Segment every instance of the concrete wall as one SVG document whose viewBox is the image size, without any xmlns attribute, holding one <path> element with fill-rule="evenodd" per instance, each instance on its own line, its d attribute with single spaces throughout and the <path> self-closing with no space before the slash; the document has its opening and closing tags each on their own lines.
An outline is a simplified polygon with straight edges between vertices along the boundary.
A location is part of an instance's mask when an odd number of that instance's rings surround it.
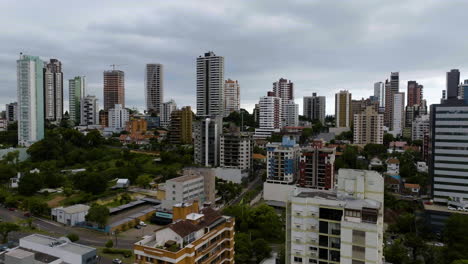
<svg viewBox="0 0 468 264">
<path fill-rule="evenodd" d="M 280 202 L 286 203 L 288 200 L 288 195 L 294 190 L 295 186 L 296 185 L 276 184 L 266 182 L 264 182 L 263 200 L 267 201 L 271 201 Z"/>
<path fill-rule="evenodd" d="M 248 177 L 248 171 L 242 171 L 241 169 L 227 168 L 223 168 L 219 167 L 214 169 L 217 178 L 235 183 L 240 184 L 242 183 L 242 179 Z"/>
</svg>

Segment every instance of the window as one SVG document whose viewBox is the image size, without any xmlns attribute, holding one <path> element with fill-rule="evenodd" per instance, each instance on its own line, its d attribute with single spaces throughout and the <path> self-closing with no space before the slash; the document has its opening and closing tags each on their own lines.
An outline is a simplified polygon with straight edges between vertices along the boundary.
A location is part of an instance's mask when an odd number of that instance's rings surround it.
<svg viewBox="0 0 468 264">
<path fill-rule="evenodd" d="M 363 259 L 365 259 L 365 247 L 357 246 L 353 245 L 352 248 L 352 258 Z"/>
<path fill-rule="evenodd" d="M 300 257 L 294 257 L 294 262 L 301 262 L 302 264 L 302 258 Z"/>
<path fill-rule="evenodd" d="M 360 218 L 361 216 L 361 212 L 357 210 L 346 210 L 345 215 L 348 216 L 352 217 L 356 217 Z"/>
<path fill-rule="evenodd" d="M 353 236 L 352 239 L 353 244 L 365 245 L 365 231 L 355 230 L 353 230 L 352 233 Z"/>
</svg>

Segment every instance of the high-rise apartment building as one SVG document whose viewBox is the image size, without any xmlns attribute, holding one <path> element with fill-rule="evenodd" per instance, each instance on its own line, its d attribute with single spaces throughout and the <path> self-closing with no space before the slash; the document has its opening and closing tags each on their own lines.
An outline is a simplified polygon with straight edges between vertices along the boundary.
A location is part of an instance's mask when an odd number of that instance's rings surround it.
<svg viewBox="0 0 468 264">
<path fill-rule="evenodd" d="M 222 116 L 218 116 L 211 118 L 205 118 L 201 120 L 196 121 L 194 125 L 194 159 L 195 163 L 201 165 L 215 167 L 219 166 L 219 160 L 220 138 L 222 133 L 223 125 L 222 120 Z"/>
<path fill-rule="evenodd" d="M 401 92 L 397 92 L 399 93 L 393 93 L 393 97 L 392 118 L 392 124 L 390 128 L 391 132 L 393 130 L 395 135 L 402 135 L 403 131 L 403 129 L 405 126 L 405 113 L 404 109 L 405 101 L 405 94 Z"/>
<path fill-rule="evenodd" d="M 234 218 L 222 215 L 213 209 L 209 207 L 198 210 L 198 205 L 196 211 L 186 210 L 188 204 L 176 204 L 173 210 L 174 218 L 174 222 L 161 229 L 155 231 L 134 244 L 135 263 L 142 263 L 150 262 L 155 263 L 165 263 L 184 264 L 217 263 L 234 264 L 234 230 L 235 222 Z"/>
<path fill-rule="evenodd" d="M 192 144 L 192 131 L 193 113 L 190 106 L 185 106 L 178 110 L 172 111 L 171 116 L 169 131 L 169 141 L 173 144 Z"/>
<path fill-rule="evenodd" d="M 99 120 L 99 109 L 98 100 L 95 96 L 91 96 L 89 95 L 81 99 L 80 106 L 80 125 L 86 126 L 89 125 L 97 125 L 100 123 Z"/>
<path fill-rule="evenodd" d="M 245 132 L 234 131 L 227 133 L 223 133 L 220 138 L 220 167 L 227 168 L 231 168 L 245 170 L 250 170 L 253 164 L 252 156 L 253 150 L 253 145 L 252 134 Z"/>
<path fill-rule="evenodd" d="M 423 85 L 418 84 L 416 81 L 408 81 L 407 92 L 407 106 L 421 105 L 422 104 L 423 96 Z"/>
<path fill-rule="evenodd" d="M 137 134 L 144 134 L 147 132 L 148 128 L 148 122 L 144 119 L 130 119 L 126 124 L 125 131 L 127 131 L 130 135 Z"/>
<path fill-rule="evenodd" d="M 351 105 L 352 95 L 347 90 L 343 90 L 338 93 L 335 94 L 335 117 L 336 127 L 351 127 Z"/>
<path fill-rule="evenodd" d="M 377 82 L 375 83 L 374 84 L 374 97 L 376 97 L 379 102 L 379 107 L 383 108 L 384 106 L 385 108 L 385 86 L 383 82 Z"/>
<path fill-rule="evenodd" d="M 399 72 L 391 72 L 390 80 L 387 79 L 385 83 L 385 106 L 384 125 L 388 127 L 392 130 L 393 118 L 393 110 L 394 102 L 393 104 L 394 95 L 393 97 L 394 94 L 399 92 Z"/>
<path fill-rule="evenodd" d="M 44 124 L 45 120 L 44 111 L 44 86 L 43 75 L 44 62 L 39 57 L 26 55 L 21 54 L 19 59 L 17 61 L 17 73 L 18 119 L 18 145 L 27 147 L 44 138 Z"/>
<path fill-rule="evenodd" d="M 268 95 L 260 98 L 259 105 L 259 127 L 263 129 L 280 129 L 282 126 L 282 119 L 281 121 L 282 113 L 282 103 L 281 98 L 277 97 L 273 92 L 268 92 Z"/>
<path fill-rule="evenodd" d="M 45 119 L 51 121 L 61 121 L 63 114 L 63 78 L 62 65 L 60 61 L 56 59 L 50 59 L 50 62 L 44 65 L 43 73 L 44 75 L 43 79 L 44 83 L 44 109 Z"/>
<path fill-rule="evenodd" d="M 460 73 L 458 69 L 453 69 L 449 72 L 447 72 L 446 77 L 446 83 L 447 99 L 456 99 L 458 96 L 458 89 L 460 82 Z"/>
<path fill-rule="evenodd" d="M 318 97 L 316 93 L 313 93 L 312 96 L 307 96 L 303 97 L 303 115 L 307 118 L 314 121 L 317 120 L 321 122 L 323 125 L 325 122 L 325 118 L 326 100 L 325 96 L 319 96 Z"/>
<path fill-rule="evenodd" d="M 287 104 L 283 106 L 284 116 L 283 122 L 283 126 L 288 127 L 297 127 L 299 122 L 299 108 L 298 104 L 295 104 L 293 100 L 292 100 L 287 103 Z"/>
<path fill-rule="evenodd" d="M 107 111 L 112 108 L 117 104 L 120 104 L 125 109 L 125 89 L 124 72 L 119 70 L 111 70 L 109 71 L 104 71 L 104 92 L 103 96 L 104 102 L 104 111 Z"/>
<path fill-rule="evenodd" d="M 421 115 L 415 118 L 413 122 L 411 127 L 412 129 L 412 139 L 413 141 L 418 140 L 423 140 L 425 135 L 429 134 L 430 130 L 430 122 L 429 115 L 425 114 L 427 115 Z"/>
<path fill-rule="evenodd" d="M 237 80 L 233 80 L 229 79 L 225 81 L 224 94 L 225 92 L 224 99 L 224 113 L 227 117 L 231 112 L 238 111 L 240 111 L 240 86 Z"/>
<path fill-rule="evenodd" d="M 81 123 L 80 117 L 81 102 L 85 95 L 86 91 L 86 80 L 85 76 L 77 76 L 69 80 L 69 116 L 72 121 L 77 124 Z"/>
<path fill-rule="evenodd" d="M 124 130 L 126 126 L 126 123 L 129 121 L 130 117 L 128 109 L 124 108 L 121 104 L 116 104 L 113 108 L 109 109 L 108 114 L 108 127 L 112 129 L 115 132 L 120 132 Z"/>
<path fill-rule="evenodd" d="M 5 117 L 8 121 L 9 122 L 14 122 L 18 121 L 18 104 L 17 102 L 13 102 L 13 103 L 6 104 L 5 113 Z"/>
<path fill-rule="evenodd" d="M 298 144 L 296 144 L 295 140 L 284 135 L 282 142 L 274 142 L 266 144 L 267 156 L 267 183 L 286 184 L 294 184 L 299 174 L 299 170 L 300 148 Z"/>
<path fill-rule="evenodd" d="M 300 174 L 299 172 L 298 186 L 307 188 L 328 189 L 333 189 L 335 185 L 334 170 L 334 164 L 335 160 L 336 148 L 314 147 L 308 147 L 302 149 L 300 159 L 299 168 Z"/>
<path fill-rule="evenodd" d="M 416 118 L 420 116 L 428 114 L 427 113 L 427 105 L 426 100 L 422 100 L 421 104 L 420 105 L 418 104 L 412 106 L 408 106 L 406 107 L 405 122 L 405 127 L 410 128 L 412 127 L 412 124 L 415 119 Z"/>
<path fill-rule="evenodd" d="M 337 176 L 338 181 L 336 190 L 330 190 L 296 189 L 289 197 L 286 209 L 286 263 L 348 263 L 353 264 L 374 263 L 379 264 L 383 263 L 383 232 L 384 226 L 383 217 L 384 179 L 378 172 L 361 170 L 345 169 L 340 169 Z"/>
<path fill-rule="evenodd" d="M 223 116 L 224 112 L 224 57 L 215 55 L 215 53 L 210 51 L 197 58 L 197 70 L 196 68 L 197 76 L 197 116 L 216 116 L 218 115 Z"/>
<path fill-rule="evenodd" d="M 383 144 L 383 137 L 384 133 L 383 128 L 383 115 L 378 113 L 373 106 L 367 106 L 365 110 L 359 114 L 354 115 L 354 125 L 353 127 L 354 131 L 353 136 L 354 134 L 353 144 Z"/>
<path fill-rule="evenodd" d="M 275 96 L 281 98 L 281 119 L 284 125 L 286 118 L 287 120 L 286 114 L 287 116 L 286 106 L 292 101 L 294 101 L 294 84 L 289 80 L 282 78 L 280 78 L 279 81 L 273 83 L 273 90 L 272 90 Z"/>
<path fill-rule="evenodd" d="M 160 111 L 160 121 L 161 127 L 166 128 L 166 129 L 169 128 L 171 121 L 171 113 L 176 110 L 177 110 L 177 106 L 174 100 L 171 99 L 170 101 L 166 102 L 161 104 Z"/>
<path fill-rule="evenodd" d="M 147 64 L 145 70 L 145 90 L 146 108 L 148 112 L 155 113 L 159 113 L 163 100 L 164 91 L 163 86 L 163 64 Z"/>
<path fill-rule="evenodd" d="M 468 184 L 468 166 L 466 162 L 468 159 L 468 122 L 463 120 L 468 120 L 468 106 L 463 100 L 451 99 L 449 97 L 448 101 L 442 104 L 435 104 L 431 105 L 430 116 L 430 124 L 431 129 L 430 134 L 430 159 L 429 163 L 430 167 L 429 172 L 432 179 L 432 192 L 434 201 L 438 203 L 458 202 L 461 208 L 468 204 L 468 191 L 465 185 Z"/>
</svg>

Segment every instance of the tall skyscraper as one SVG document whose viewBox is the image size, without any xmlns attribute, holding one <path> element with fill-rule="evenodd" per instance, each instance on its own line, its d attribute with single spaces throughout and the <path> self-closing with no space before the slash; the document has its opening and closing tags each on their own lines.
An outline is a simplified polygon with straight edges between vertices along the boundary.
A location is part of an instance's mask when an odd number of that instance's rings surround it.
<svg viewBox="0 0 468 264">
<path fill-rule="evenodd" d="M 280 77 L 279 81 L 273 83 L 273 90 L 272 90 L 276 97 L 277 97 L 281 98 L 282 103 L 281 105 L 282 109 L 281 113 L 282 113 L 281 119 L 285 122 L 287 112 L 286 111 L 286 104 L 287 106 L 292 99 L 293 102 L 294 98 L 294 84 L 286 79 Z"/>
<path fill-rule="evenodd" d="M 317 120 L 324 124 L 325 120 L 326 99 L 325 96 L 317 96 L 317 93 L 313 93 L 312 96 L 307 96 L 303 97 L 303 114 L 305 117 L 314 121 Z"/>
<path fill-rule="evenodd" d="M 220 139 L 222 132 L 223 127 L 222 120 L 222 116 L 218 116 L 211 118 L 206 118 L 202 120 L 196 121 L 194 124 L 194 163 L 208 167 L 215 167 L 219 166 L 220 158 L 219 152 L 220 150 Z"/>
<path fill-rule="evenodd" d="M 52 121 L 61 121 L 63 114 L 63 80 L 62 65 L 60 61 L 56 59 L 50 59 L 50 62 L 46 64 L 43 70 L 44 75 L 43 79 L 44 83 L 44 107 L 45 119 Z"/>
<path fill-rule="evenodd" d="M 375 83 L 374 84 L 374 96 L 378 99 L 379 103 L 379 107 L 385 107 L 385 86 L 383 82 L 377 82 Z"/>
<path fill-rule="evenodd" d="M 44 75 L 43 73 L 44 63 L 38 56 L 30 56 L 21 54 L 19 60 L 17 60 L 17 75 L 18 85 L 17 89 L 18 101 L 18 144 L 22 146 L 29 146 L 38 141 L 44 138 L 44 124 L 45 120 L 44 111 Z"/>
<path fill-rule="evenodd" d="M 154 113 L 159 113 L 161 105 L 163 102 L 164 89 L 163 88 L 163 64 L 147 64 L 145 71 L 145 95 L 147 111 Z"/>
<path fill-rule="evenodd" d="M 160 121 L 161 127 L 166 128 L 168 128 L 170 124 L 171 120 L 171 113 L 176 110 L 177 110 L 177 106 L 175 101 L 171 99 L 170 101 L 163 103 L 162 104 L 160 108 Z"/>
<path fill-rule="evenodd" d="M 268 95 L 260 98 L 259 105 L 259 127 L 262 129 L 278 129 L 282 128 L 282 123 L 281 119 L 282 113 L 282 103 L 281 98 L 275 96 L 274 92 L 268 92 Z"/>
<path fill-rule="evenodd" d="M 390 80 L 387 79 L 385 83 L 385 110 L 384 121 L 384 125 L 388 127 L 391 127 L 393 120 L 393 94 L 399 92 L 399 72 L 391 72 Z"/>
<path fill-rule="evenodd" d="M 353 136 L 354 134 L 353 144 L 383 144 L 383 137 L 384 133 L 383 128 L 383 115 L 378 113 L 373 106 L 367 106 L 363 112 L 354 116 L 354 125 L 353 127 L 354 131 Z"/>
<path fill-rule="evenodd" d="M 423 98 L 423 85 L 418 84 L 416 81 L 408 81 L 407 94 L 407 106 L 421 105 Z"/>
<path fill-rule="evenodd" d="M 460 99 L 464 99 L 467 105 L 468 103 L 468 79 L 465 79 L 463 83 L 459 85 L 459 90 L 458 95 Z"/>
<path fill-rule="evenodd" d="M 197 58 L 197 109 L 197 116 L 224 116 L 224 57 L 215 55 L 214 52 L 210 51 Z"/>
<path fill-rule="evenodd" d="M 77 124 L 80 124 L 81 120 L 80 121 L 81 117 L 80 111 L 81 107 L 81 102 L 85 95 L 86 91 L 86 80 L 85 76 L 77 76 L 72 79 L 69 80 L 69 112 L 70 120 L 71 120 Z"/>
<path fill-rule="evenodd" d="M 232 112 L 236 111 L 240 111 L 240 88 L 239 84 L 237 80 L 233 80 L 229 79 L 225 81 L 224 93 L 225 92 L 224 102 L 225 106 L 224 111 L 226 116 L 227 116 Z"/>
<path fill-rule="evenodd" d="M 104 102 L 104 110 L 107 111 L 112 108 L 117 104 L 122 105 L 122 108 L 125 108 L 125 89 L 124 72 L 119 70 L 104 71 L 104 96 L 103 94 Z"/>
<path fill-rule="evenodd" d="M 405 121 L 405 113 L 404 109 L 405 101 L 405 94 L 401 92 L 398 92 L 393 94 L 392 121 L 390 128 L 391 131 L 394 131 L 395 134 L 402 135 L 405 124 L 404 119 Z"/>
<path fill-rule="evenodd" d="M 338 93 L 335 94 L 335 119 L 336 127 L 351 127 L 351 107 L 352 95 L 347 90 L 343 90 Z"/>
<path fill-rule="evenodd" d="M 9 122 L 14 122 L 18 121 L 18 103 L 16 102 L 12 102 L 14 103 L 6 104 L 6 118 L 8 121 Z"/>
<path fill-rule="evenodd" d="M 186 106 L 178 110 L 172 111 L 171 116 L 169 131 L 169 141 L 173 144 L 192 144 L 192 133 L 193 113 L 190 106 Z"/>
<path fill-rule="evenodd" d="M 458 87 L 460 83 L 460 73 L 458 69 L 453 69 L 449 72 L 447 72 L 446 77 L 446 83 L 447 99 L 457 98 L 458 96 Z"/>
<path fill-rule="evenodd" d="M 80 125 L 86 126 L 91 125 L 98 125 L 99 123 L 99 109 L 98 100 L 96 96 L 92 96 L 88 95 L 88 96 L 82 98 L 79 105 L 80 105 Z"/>
</svg>

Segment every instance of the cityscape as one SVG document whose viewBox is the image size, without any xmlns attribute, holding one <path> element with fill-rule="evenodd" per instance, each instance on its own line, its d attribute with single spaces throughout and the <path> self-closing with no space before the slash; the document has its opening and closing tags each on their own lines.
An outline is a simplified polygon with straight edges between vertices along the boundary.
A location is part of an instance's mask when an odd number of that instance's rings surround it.
<svg viewBox="0 0 468 264">
<path fill-rule="evenodd" d="M 15 85 L 0 95 L 0 145 L 0 262 L 7 264 L 67 263 L 204 264 L 340 264 L 459 264 L 468 263 L 468 76 L 459 60 L 425 71 L 426 75 L 401 63 L 388 63 L 386 74 L 367 76 L 356 85 L 337 85 L 332 91 L 328 86 L 304 87 L 306 78 L 322 79 L 322 70 L 301 77 L 288 62 L 282 61 L 285 72 L 254 71 L 249 75 L 241 74 L 235 62 L 246 58 L 229 51 L 214 37 L 192 54 L 192 48 L 184 52 L 184 65 L 177 67 L 164 56 L 147 55 L 137 70 L 121 60 L 89 66 L 85 71 L 78 71 L 71 56 L 54 54 L 54 49 L 38 51 L 34 42 L 26 43 L 32 47 L 18 47 L 15 55 L 0 52 L 1 87 Z M 300 7 L 326 12 L 339 3 L 323 6 L 323 1 L 290 4 L 299 16 Z M 286 37 L 293 34 L 280 30 L 292 21 L 255 21 Z M 220 3 L 214 3 L 207 14 L 239 12 Z M 192 78 L 174 81 L 174 71 L 185 72 L 188 67 L 193 74 Z M 197 25 L 179 24 L 186 33 L 205 22 L 199 16 Z M 182 10 L 177 2 L 159 7 L 164 11 Z M 242 3 L 260 12 L 260 5 Z M 358 66 L 348 69 L 363 77 Z M 176 83 L 189 84 L 183 89 L 172 87 Z M 184 15 L 191 21 L 189 4 Z M 264 82 L 259 89 L 255 74 Z M 129 10 L 115 7 L 125 16 Z M 343 3 L 339 13 L 351 6 Z M 137 29 L 122 27 L 122 32 Z M 180 32 L 171 32 L 171 36 L 180 36 Z M 409 1 L 418 7 L 425 4 Z M 111 26 L 99 29 L 112 31 Z M 139 43 L 134 43 L 135 54 Z"/>
</svg>

